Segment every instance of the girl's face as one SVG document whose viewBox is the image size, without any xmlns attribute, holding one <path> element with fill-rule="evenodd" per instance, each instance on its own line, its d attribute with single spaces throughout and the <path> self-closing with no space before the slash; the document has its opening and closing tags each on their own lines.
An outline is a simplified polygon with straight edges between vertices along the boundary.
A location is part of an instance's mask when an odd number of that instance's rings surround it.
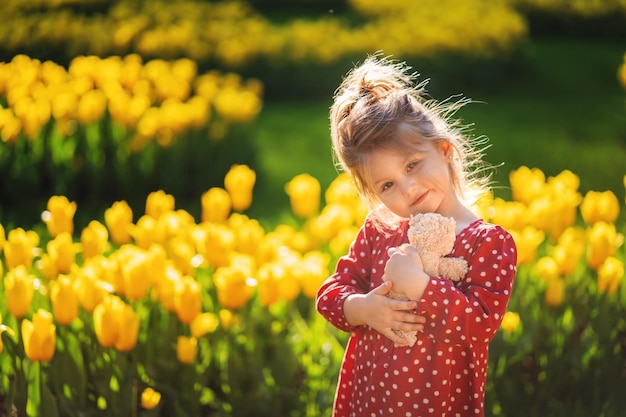
<svg viewBox="0 0 626 417">
<path fill-rule="evenodd" d="M 443 215 L 450 216 L 458 209 L 460 203 L 452 186 L 449 164 L 452 153 L 452 146 L 448 143 L 425 142 L 417 148 L 407 148 L 405 152 L 380 148 L 369 153 L 369 169 L 371 185 L 375 194 L 386 207 L 398 216 L 405 218 L 418 213 L 436 212 Z"/>
</svg>

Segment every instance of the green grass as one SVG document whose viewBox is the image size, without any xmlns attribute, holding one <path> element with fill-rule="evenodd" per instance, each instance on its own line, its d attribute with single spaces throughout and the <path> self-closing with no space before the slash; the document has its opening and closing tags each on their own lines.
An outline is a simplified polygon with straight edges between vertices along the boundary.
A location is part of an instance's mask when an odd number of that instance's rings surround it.
<svg viewBox="0 0 626 417">
<path fill-rule="evenodd" d="M 523 165 L 540 168 L 550 177 L 568 168 L 581 178 L 581 192 L 612 190 L 624 201 L 623 177 L 626 173 L 626 93 L 617 82 L 616 73 L 626 51 L 626 46 L 617 42 L 550 38 L 529 43 L 510 74 L 501 74 L 491 82 L 470 83 L 469 87 L 454 92 L 466 95 L 477 102 L 467 106 L 458 113 L 465 123 L 472 123 L 473 135 L 487 135 L 491 147 L 486 150 L 486 161 L 499 167 L 494 173 L 496 195 L 509 198 L 508 176 L 511 171 Z M 328 92 L 328 99 L 296 102 L 268 101 L 255 125 L 254 145 L 257 149 L 259 179 L 251 214 L 272 221 L 284 219 L 282 208 L 289 205 L 283 189 L 284 184 L 297 174 L 306 172 L 318 178 L 324 189 L 336 175 L 331 155 L 328 125 L 328 113 L 332 92 Z M 423 78 L 431 78 L 431 85 L 437 85 L 438 73 L 422 73 Z M 440 100 L 447 98 L 431 91 L 433 97 Z"/>
</svg>

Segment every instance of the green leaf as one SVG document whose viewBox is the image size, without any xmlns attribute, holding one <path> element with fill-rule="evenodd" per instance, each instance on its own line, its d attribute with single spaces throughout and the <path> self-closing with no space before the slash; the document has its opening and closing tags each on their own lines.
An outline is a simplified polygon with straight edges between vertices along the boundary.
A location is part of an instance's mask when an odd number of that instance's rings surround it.
<svg viewBox="0 0 626 417">
<path fill-rule="evenodd" d="M 29 368 L 28 375 L 28 386 L 27 390 L 28 396 L 26 407 L 27 416 L 32 417 L 36 417 L 43 416 L 41 406 L 42 406 L 41 397 L 41 368 L 39 362 L 33 362 Z"/>
</svg>

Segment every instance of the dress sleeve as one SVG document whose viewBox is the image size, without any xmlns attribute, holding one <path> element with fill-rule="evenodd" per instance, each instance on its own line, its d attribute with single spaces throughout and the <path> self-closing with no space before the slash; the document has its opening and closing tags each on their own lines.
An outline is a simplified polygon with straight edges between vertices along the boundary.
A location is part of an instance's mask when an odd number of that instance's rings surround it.
<svg viewBox="0 0 626 417">
<path fill-rule="evenodd" d="M 338 260 L 335 273 L 326 279 L 318 291 L 316 299 L 316 308 L 321 315 L 334 326 L 343 331 L 354 331 L 359 326 L 352 326 L 347 322 L 343 309 L 343 305 L 347 297 L 353 294 L 363 294 L 369 291 L 371 270 L 371 250 L 369 246 L 370 233 L 376 233 L 370 221 L 366 221 L 359 231 L 351 245 L 348 253 Z"/>
<path fill-rule="evenodd" d="M 460 238 L 455 247 L 455 256 L 463 256 L 468 262 L 468 275 L 456 286 L 452 281 L 432 276 L 416 309 L 417 313 L 426 317 L 425 334 L 436 341 L 467 346 L 478 344 L 488 344 L 498 331 L 510 297 L 516 272 L 517 250 L 512 236 L 500 226 L 485 225 L 473 234 Z"/>
</svg>

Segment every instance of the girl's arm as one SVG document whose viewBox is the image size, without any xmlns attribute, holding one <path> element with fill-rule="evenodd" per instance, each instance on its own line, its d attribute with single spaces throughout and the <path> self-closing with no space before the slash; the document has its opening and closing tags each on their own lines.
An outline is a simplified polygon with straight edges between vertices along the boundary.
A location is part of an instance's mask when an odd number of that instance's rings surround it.
<svg viewBox="0 0 626 417">
<path fill-rule="evenodd" d="M 318 291 L 316 303 L 317 309 L 333 326 L 345 331 L 353 331 L 362 326 L 366 325 L 381 333 L 400 345 L 407 342 L 403 339 L 397 336 L 391 329 L 401 330 L 406 332 L 421 331 L 423 327 L 424 318 L 406 310 L 414 310 L 417 304 L 415 301 L 403 301 L 391 299 L 385 295 L 392 289 L 392 283 L 384 283 L 377 287 L 372 288 L 370 281 L 370 276 L 372 269 L 370 258 L 371 249 L 369 243 L 371 238 L 370 233 L 376 233 L 372 225 L 366 222 L 357 235 L 347 255 L 339 259 L 335 273 L 325 281 Z"/>
<path fill-rule="evenodd" d="M 517 253 L 514 241 L 509 233 L 499 226 L 490 226 L 483 228 L 460 243 L 468 249 L 467 259 L 469 266 L 468 275 L 457 288 L 452 281 L 441 278 L 431 277 L 417 308 L 417 313 L 425 315 L 428 323 L 425 327 L 424 333 L 437 341 L 468 346 L 475 344 L 488 344 L 498 331 L 509 300 L 516 271 Z"/>
</svg>

